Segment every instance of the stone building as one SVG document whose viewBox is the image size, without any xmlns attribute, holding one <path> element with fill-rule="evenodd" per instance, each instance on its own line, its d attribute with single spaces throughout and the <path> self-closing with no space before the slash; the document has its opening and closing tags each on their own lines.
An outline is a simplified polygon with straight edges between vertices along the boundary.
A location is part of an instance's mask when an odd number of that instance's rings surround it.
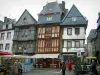
<svg viewBox="0 0 100 75">
<path fill-rule="evenodd" d="M 94 53 L 95 49 L 96 43 L 94 39 L 95 38 L 96 30 L 97 29 L 92 29 L 89 34 L 87 38 L 87 42 L 88 50 L 88 56 L 94 56 L 95 52 Z"/>
<path fill-rule="evenodd" d="M 4 17 L 4 22 L 0 21 L 0 50 L 3 50 L 8 52 L 12 52 L 13 36 L 14 34 L 14 24 L 16 23 L 15 19 L 11 19 L 6 17 Z"/>
</svg>

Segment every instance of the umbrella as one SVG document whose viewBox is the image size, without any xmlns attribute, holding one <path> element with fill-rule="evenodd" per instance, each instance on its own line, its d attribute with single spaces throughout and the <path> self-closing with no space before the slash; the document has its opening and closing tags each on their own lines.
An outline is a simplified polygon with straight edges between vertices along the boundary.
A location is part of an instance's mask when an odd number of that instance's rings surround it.
<svg viewBox="0 0 100 75">
<path fill-rule="evenodd" d="M 92 56 L 90 56 L 85 58 L 89 59 L 96 59 L 96 57 Z"/>
<path fill-rule="evenodd" d="M 0 51 L 0 55 L 12 55 L 12 53 L 10 52 L 4 51 Z"/>
</svg>

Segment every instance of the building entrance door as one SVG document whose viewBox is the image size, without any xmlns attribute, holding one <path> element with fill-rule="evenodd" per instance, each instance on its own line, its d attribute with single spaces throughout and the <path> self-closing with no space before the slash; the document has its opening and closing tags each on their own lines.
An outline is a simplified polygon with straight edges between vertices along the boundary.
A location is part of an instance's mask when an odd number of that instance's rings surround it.
<svg viewBox="0 0 100 75">
<path fill-rule="evenodd" d="M 51 58 L 47 58 L 46 61 L 46 68 L 50 68 L 50 64 L 52 63 L 52 59 Z"/>
</svg>

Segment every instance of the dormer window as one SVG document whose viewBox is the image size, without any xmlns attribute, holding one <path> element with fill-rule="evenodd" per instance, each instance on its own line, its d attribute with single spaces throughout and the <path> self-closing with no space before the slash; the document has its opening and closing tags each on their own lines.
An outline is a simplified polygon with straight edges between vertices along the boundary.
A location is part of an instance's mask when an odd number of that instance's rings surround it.
<svg viewBox="0 0 100 75">
<path fill-rule="evenodd" d="M 76 17 L 72 17 L 72 21 L 76 21 L 78 19 Z"/>
<path fill-rule="evenodd" d="M 47 21 L 52 21 L 52 16 L 47 16 Z"/>
</svg>

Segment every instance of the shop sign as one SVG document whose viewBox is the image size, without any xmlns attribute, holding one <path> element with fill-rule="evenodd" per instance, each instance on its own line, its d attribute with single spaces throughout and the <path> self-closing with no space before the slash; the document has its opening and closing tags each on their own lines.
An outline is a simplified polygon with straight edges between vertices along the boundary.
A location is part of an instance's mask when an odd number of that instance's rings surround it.
<svg viewBox="0 0 100 75">
<path fill-rule="evenodd" d="M 81 57 L 81 50 L 77 50 L 77 57 Z"/>
</svg>

